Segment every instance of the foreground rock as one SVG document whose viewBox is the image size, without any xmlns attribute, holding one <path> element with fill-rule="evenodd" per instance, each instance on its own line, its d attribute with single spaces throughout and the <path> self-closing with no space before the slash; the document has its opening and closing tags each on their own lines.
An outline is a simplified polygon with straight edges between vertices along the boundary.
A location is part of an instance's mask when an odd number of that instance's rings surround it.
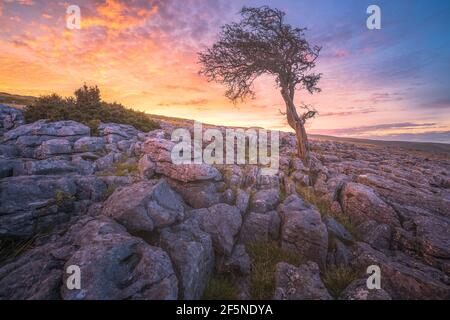
<svg viewBox="0 0 450 320">
<path fill-rule="evenodd" d="M 0 299 L 94 299 L 98 300 L 111 299 L 176 299 L 178 294 L 177 280 L 169 257 L 163 250 L 149 245 L 140 239 L 130 236 L 122 226 L 107 218 L 94 219 L 89 217 L 77 223 L 63 236 L 54 236 L 41 245 L 31 249 L 14 261 L 5 265 L 0 268 Z M 68 290 L 66 284 L 68 274 L 65 272 L 70 265 L 79 265 L 81 272 L 81 290 Z"/>
<path fill-rule="evenodd" d="M 163 228 L 181 220 L 184 216 L 184 208 L 181 198 L 175 193 L 171 189 L 165 180 L 155 180 L 151 181 L 144 181 L 116 190 L 106 202 L 103 210 L 103 214 L 113 218 L 121 224 L 125 226 L 129 232 L 135 233 L 144 232 L 150 232 L 157 228 Z"/>
<path fill-rule="evenodd" d="M 161 245 L 169 254 L 179 277 L 180 285 L 180 298 L 187 300 L 193 300 L 200 299 L 212 273 L 214 266 L 214 252 L 210 235 L 200 229 L 198 219 L 193 217 L 180 224 L 170 228 L 162 229 L 160 237 Z"/>
<path fill-rule="evenodd" d="M 30 237 L 46 230 L 51 230 L 61 224 L 68 223 L 75 209 L 79 211 L 74 214 L 79 215 L 85 211 L 88 204 L 94 202 L 103 200 L 103 196 L 107 189 L 107 183 L 101 178 L 94 176 L 89 177 L 79 176 L 22 176 L 7 178 L 0 180 L 0 237 Z"/>
<path fill-rule="evenodd" d="M 344 290 L 340 299 L 450 299 L 450 162 L 448 158 L 365 144 L 312 140 L 311 166 L 307 167 L 294 155 L 296 150 L 295 136 L 289 133 L 281 133 L 280 170 L 277 175 L 263 176 L 259 165 L 194 165 L 173 163 L 170 154 L 175 144 L 168 140 L 176 122 L 161 120 L 161 130 L 143 133 L 128 125 L 109 123 L 100 124 L 97 137 L 91 137 L 89 127 L 72 121 L 51 122 L 44 120 L 24 125 L 21 111 L 0 107 L 0 245 L 17 251 L 0 256 L 0 299 L 199 299 L 212 276 L 224 276 L 232 280 L 241 298 L 249 298 L 251 267 L 249 244 L 273 241 L 308 263 L 298 267 L 280 263 L 276 274 L 278 299 L 330 299 L 320 279 L 319 269 L 342 267 L 350 269 L 360 277 Z M 82 269 L 82 290 L 68 291 L 65 286 L 67 266 L 77 263 Z M 383 291 L 368 291 L 365 286 L 366 271 L 369 264 L 381 267 Z"/>
<path fill-rule="evenodd" d="M 345 214 L 349 215 L 351 220 L 356 224 L 359 224 L 368 220 L 371 219 L 380 223 L 384 223 L 395 227 L 400 225 L 398 218 L 394 210 L 376 195 L 374 191 L 368 187 L 357 183 L 347 183 L 341 193 L 341 203 Z"/>
<path fill-rule="evenodd" d="M 282 248 L 290 251 L 298 255 L 299 257 L 313 261 L 321 266 L 325 265 L 327 251 L 328 249 L 328 234 L 326 226 L 321 219 L 320 213 L 314 208 L 308 205 L 301 199 L 294 195 L 287 198 L 278 208 L 282 222 L 281 227 L 281 244 Z"/>
<path fill-rule="evenodd" d="M 212 238 L 215 251 L 220 255 L 229 255 L 231 254 L 239 231 L 242 223 L 241 215 L 239 211 L 236 207 L 225 204 L 218 204 L 206 209 L 191 210 L 188 215 L 199 218 L 202 229 L 209 233 Z"/>
<path fill-rule="evenodd" d="M 396 252 L 395 255 L 387 256 L 380 252 L 363 243 L 358 243 L 354 253 L 355 259 L 350 263 L 355 269 L 364 272 L 367 267 L 371 265 L 377 265 L 381 268 L 382 280 L 382 288 L 394 299 L 450 299 L 450 278 L 442 272 L 434 268 L 428 266 L 415 259 L 411 258 L 400 252 Z"/>
<path fill-rule="evenodd" d="M 79 236 L 75 241 L 75 245 L 80 247 L 66 263 L 65 267 L 76 265 L 80 267 L 83 282 L 81 290 L 68 290 L 66 286 L 62 286 L 61 295 L 64 300 L 121 300 L 135 299 L 158 300 L 177 299 L 178 292 L 177 281 L 169 256 L 159 248 L 150 246 L 143 241 L 127 234 L 124 228 L 109 220 L 94 220 L 86 225 L 80 232 Z"/>
<path fill-rule="evenodd" d="M 319 266 L 313 262 L 309 262 L 298 267 L 293 266 L 286 263 L 277 263 L 275 276 L 276 288 L 274 299 L 279 300 L 331 300 L 332 298 L 325 287 L 321 280 Z"/>
<path fill-rule="evenodd" d="M 366 279 L 359 279 L 354 281 L 341 293 L 340 298 L 342 300 L 391 300 L 390 296 L 385 290 L 381 289 L 374 289 L 370 290 L 367 288 Z"/>
</svg>

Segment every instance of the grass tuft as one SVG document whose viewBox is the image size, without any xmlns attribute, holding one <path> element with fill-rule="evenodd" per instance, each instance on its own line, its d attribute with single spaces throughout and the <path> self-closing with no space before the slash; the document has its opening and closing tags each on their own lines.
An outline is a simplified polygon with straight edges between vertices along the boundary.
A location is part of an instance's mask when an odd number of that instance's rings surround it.
<svg viewBox="0 0 450 320">
<path fill-rule="evenodd" d="M 341 294 L 348 286 L 352 282 L 358 278 L 358 274 L 352 270 L 348 267 L 343 266 L 334 267 L 327 270 L 322 274 L 322 280 L 324 284 L 330 293 L 336 300 Z"/>
<path fill-rule="evenodd" d="M 236 289 L 233 285 L 231 280 L 227 277 L 221 276 L 213 276 L 209 281 L 205 289 L 203 296 L 203 300 L 238 300 L 238 293 Z"/>
<path fill-rule="evenodd" d="M 253 299 L 264 300 L 272 299 L 275 291 L 275 272 L 277 263 L 281 262 L 285 262 L 296 266 L 300 265 L 302 261 L 300 257 L 280 248 L 276 242 L 263 242 L 247 246 L 247 251 L 251 259 L 251 267 L 252 269 L 250 281 L 250 293 Z"/>
</svg>

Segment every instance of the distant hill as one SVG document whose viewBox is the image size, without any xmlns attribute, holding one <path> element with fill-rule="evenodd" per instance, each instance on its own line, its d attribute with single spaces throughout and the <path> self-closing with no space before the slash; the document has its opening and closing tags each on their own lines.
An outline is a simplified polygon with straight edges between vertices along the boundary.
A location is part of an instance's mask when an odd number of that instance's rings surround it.
<svg viewBox="0 0 450 320">
<path fill-rule="evenodd" d="M 37 97 L 29 96 L 16 95 L 3 92 L 0 92 L 0 103 L 5 104 L 11 105 L 12 106 L 19 107 L 19 108 L 30 104 L 34 102 L 36 98 Z"/>
<path fill-rule="evenodd" d="M 424 152 L 440 156 L 450 157 L 450 144 L 441 143 L 421 142 L 391 141 L 377 140 L 354 138 L 339 137 L 323 135 L 309 135 L 312 140 L 324 140 L 360 144 L 372 145 L 396 148 L 399 148 L 413 152 Z M 32 103 L 37 98 L 32 96 L 24 96 L 0 92 L 0 105 L 1 103 L 21 108 Z M 193 120 L 149 114 L 149 116 L 152 120 L 165 122 L 174 125 L 186 126 L 188 123 L 192 123 Z M 214 125 L 205 124 L 206 127 L 214 127 Z"/>
<path fill-rule="evenodd" d="M 361 144 L 366 144 L 386 147 L 399 148 L 410 151 L 423 152 L 430 153 L 435 155 L 446 156 L 450 157 L 450 144 L 441 143 L 421 142 L 392 141 L 378 140 L 366 139 L 354 138 L 338 137 L 323 135 L 310 135 L 310 138 L 314 140 L 322 140 L 344 142 L 348 143 Z"/>
</svg>

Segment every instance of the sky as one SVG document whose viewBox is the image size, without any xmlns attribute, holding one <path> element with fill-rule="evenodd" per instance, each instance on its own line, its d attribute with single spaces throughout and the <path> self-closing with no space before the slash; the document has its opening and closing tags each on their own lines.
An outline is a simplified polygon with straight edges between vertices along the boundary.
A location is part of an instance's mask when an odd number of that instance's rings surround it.
<svg viewBox="0 0 450 320">
<path fill-rule="evenodd" d="M 134 109 L 150 113 L 192 119 L 219 125 L 256 126 L 280 130 L 289 130 L 286 120 L 279 110 L 284 108 L 284 103 L 272 77 L 264 76 L 255 82 L 256 99 L 234 105 L 224 97 L 225 88 L 219 84 L 207 82 L 198 72 L 197 53 L 212 45 L 216 39 L 222 25 L 239 19 L 239 11 L 242 6 L 269 6 L 286 11 L 286 21 L 295 26 L 308 28 L 306 35 L 309 43 L 323 47 L 315 70 L 323 74 L 319 85 L 323 92 L 312 95 L 300 89 L 296 94 L 296 103 L 310 103 L 320 114 L 307 123 L 307 132 L 315 134 L 393 140 L 444 142 L 450 143 L 450 1 L 444 0 L 341 0 L 269 0 L 73 0 L 63 1 L 25 0 L 0 0 L 0 92 L 30 95 L 42 95 L 54 92 L 65 96 L 70 95 L 84 83 L 100 86 L 104 101 L 116 101 Z M 81 30 L 71 30 L 66 27 L 66 7 L 77 4 L 81 10 Z M 369 30 L 366 25 L 368 5 L 377 4 L 381 10 L 381 30 Z"/>
</svg>

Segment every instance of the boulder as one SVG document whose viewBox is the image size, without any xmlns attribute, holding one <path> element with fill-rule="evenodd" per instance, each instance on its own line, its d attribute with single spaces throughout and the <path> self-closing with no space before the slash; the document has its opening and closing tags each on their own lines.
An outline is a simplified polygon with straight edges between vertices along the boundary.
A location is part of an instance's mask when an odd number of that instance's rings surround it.
<svg viewBox="0 0 450 320">
<path fill-rule="evenodd" d="M 141 177 L 145 178 L 150 179 L 152 178 L 155 172 L 156 166 L 155 164 L 146 153 L 140 159 L 138 165 L 138 169 Z"/>
<path fill-rule="evenodd" d="M 44 138 L 44 141 L 59 138 L 65 138 L 72 142 L 73 142 L 84 136 L 90 136 L 90 128 L 74 121 L 69 121 L 49 122 L 46 120 L 40 120 L 30 124 L 22 125 L 4 134 L 4 142 L 8 142 L 14 140 L 16 140 L 20 137 L 40 137 Z"/>
<path fill-rule="evenodd" d="M 369 244 L 374 248 L 381 250 L 386 250 L 390 249 L 390 246 L 392 238 L 392 229 L 389 225 L 385 224 L 380 224 L 373 220 L 367 220 L 367 221 L 357 226 L 357 231 L 361 238 L 361 240 Z"/>
<path fill-rule="evenodd" d="M 43 142 L 36 150 L 35 157 L 39 159 L 46 159 L 50 157 L 61 155 L 70 154 L 72 151 L 72 145 L 70 141 L 66 139 L 52 139 Z"/>
<path fill-rule="evenodd" d="M 112 123 L 101 123 L 98 128 L 99 135 L 105 138 L 106 142 L 111 144 L 116 143 L 123 140 L 129 140 L 136 137 L 140 132 L 132 126 L 128 125 Z"/>
<path fill-rule="evenodd" d="M 214 253 L 211 238 L 209 234 L 201 230 L 197 218 L 191 217 L 182 223 L 172 227 L 161 230 L 160 237 L 161 246 L 169 255 L 179 278 L 179 289 L 181 298 L 187 300 L 195 300 L 201 298 L 205 287 L 213 270 L 214 264 Z"/>
<path fill-rule="evenodd" d="M 274 210 L 279 202 L 279 189 L 267 189 L 258 191 L 251 197 L 250 206 L 250 210 L 257 213 L 263 213 L 269 211 Z"/>
<path fill-rule="evenodd" d="M 15 159 L 0 159 L 0 179 L 13 176 L 14 175 L 18 175 L 23 172 L 23 164 L 21 160 Z"/>
<path fill-rule="evenodd" d="M 145 142 L 144 151 L 156 165 L 155 172 L 182 182 L 189 182 L 207 180 L 219 181 L 221 178 L 220 172 L 214 167 L 210 165 L 202 163 L 203 164 L 174 164 L 171 158 L 171 152 L 176 143 L 166 140 L 157 138 L 150 138 Z"/>
<path fill-rule="evenodd" d="M 313 262 L 308 262 L 298 267 L 282 262 L 277 264 L 275 276 L 275 286 L 276 288 L 274 298 L 276 300 L 331 300 L 332 298 L 325 287 L 321 280 L 319 266 Z"/>
<path fill-rule="evenodd" d="M 244 245 L 236 245 L 233 250 L 231 256 L 222 258 L 222 261 L 219 266 L 220 273 L 228 274 L 234 277 L 241 276 L 245 277 L 249 275 L 251 270 L 251 263 L 250 258 L 247 253 Z"/>
<path fill-rule="evenodd" d="M 343 241 L 351 242 L 354 241 L 353 236 L 345 229 L 346 228 L 333 218 L 328 217 L 324 217 L 323 220 L 327 227 L 328 233 L 333 235 L 339 239 Z"/>
<path fill-rule="evenodd" d="M 301 199 L 294 195 L 287 198 L 278 208 L 281 219 L 281 244 L 282 248 L 288 250 L 301 257 L 315 262 L 322 266 L 325 264 L 328 245 L 328 234 L 326 226 L 321 219 L 320 213 L 313 207 L 306 205 Z"/>
<path fill-rule="evenodd" d="M 327 255 L 327 265 L 330 266 L 340 267 L 340 266 L 344 267 L 348 266 L 352 258 L 352 252 L 350 248 L 345 245 L 342 241 L 336 238 L 334 238 L 329 240 L 329 247 Z"/>
<path fill-rule="evenodd" d="M 395 211 L 391 207 L 378 197 L 372 189 L 364 185 L 350 182 L 345 185 L 340 195 L 340 200 L 344 213 L 349 216 L 352 222 L 359 224 L 371 219 L 375 221 L 393 226 L 393 227 L 400 226 L 400 223 Z"/>
<path fill-rule="evenodd" d="M 195 216 L 200 218 L 200 222 L 202 229 L 211 235 L 215 251 L 219 255 L 229 255 L 231 254 L 238 234 L 242 224 L 242 219 L 239 211 L 236 207 L 225 204 L 218 204 L 209 208 L 193 210 L 189 212 L 189 216 Z"/>
<path fill-rule="evenodd" d="M 0 238 L 5 237 L 30 237 L 46 229 L 53 228 L 57 225 L 63 222 L 67 222 L 70 216 L 67 210 L 74 201 L 77 190 L 74 178 L 53 176 L 21 176 L 19 177 L 11 177 L 0 180 Z"/>
<path fill-rule="evenodd" d="M 19 110 L 2 104 L 0 104 L 0 134 L 2 134 L 7 131 L 16 128 L 21 125 L 25 124 L 25 120 L 22 111 Z"/>
<path fill-rule="evenodd" d="M 237 189 L 236 194 L 236 205 L 241 213 L 242 214 L 246 213 L 248 208 L 250 197 L 250 196 L 248 193 L 241 189 Z"/>
<path fill-rule="evenodd" d="M 132 233 L 141 232 L 150 232 L 157 228 L 161 228 L 169 226 L 184 218 L 184 207 L 182 199 L 172 190 L 165 180 L 161 180 L 143 181 L 132 185 L 117 189 L 107 200 L 103 209 L 103 214 L 114 219 L 118 222 L 126 227 L 128 231 Z"/>
<path fill-rule="evenodd" d="M 243 223 L 242 228 L 240 235 L 240 242 L 247 245 L 262 242 L 267 242 L 269 239 L 269 231 L 271 219 L 272 218 L 270 215 L 266 214 L 250 212 L 245 218 Z"/>
<path fill-rule="evenodd" d="M 60 292 L 63 277 L 65 258 L 67 259 L 72 251 L 72 247 L 64 240 L 58 237 L 53 237 L 50 242 L 44 245 L 36 246 L 25 252 L 12 261 L 10 260 L 3 262 L 0 268 L 0 300 L 56 300 L 61 299 Z"/>
<path fill-rule="evenodd" d="M 418 216 L 413 220 L 416 228 L 416 247 L 419 255 L 424 257 L 425 261 L 429 264 L 442 270 L 450 274 L 450 220 L 444 217 Z"/>
<path fill-rule="evenodd" d="M 77 152 L 81 153 L 90 152 L 100 152 L 104 150 L 105 146 L 105 142 L 103 138 L 99 137 L 83 137 L 75 142 L 74 145 L 74 151 Z"/>
<path fill-rule="evenodd" d="M 388 256 L 381 252 L 374 249 L 367 244 L 358 242 L 354 249 L 353 255 L 354 257 L 351 261 L 351 266 L 355 269 L 365 273 L 368 266 L 375 265 L 379 266 L 381 270 L 381 287 L 394 299 L 404 299 L 408 300 L 425 299 L 450 299 L 450 278 L 442 272 L 402 253 L 398 251 L 389 254 Z"/>
<path fill-rule="evenodd" d="M 176 300 L 178 295 L 178 282 L 169 257 L 162 249 L 148 245 L 143 240 L 130 236 L 122 226 L 107 218 L 103 218 L 89 222 L 81 231 L 75 241 L 75 246 L 79 248 L 71 256 L 66 262 L 63 270 L 66 270 L 68 266 L 75 265 L 79 267 L 81 272 L 81 290 L 68 290 L 64 284 L 61 288 L 61 295 L 64 300 L 126 300 L 130 299 L 149 300 Z"/>
<path fill-rule="evenodd" d="M 381 289 L 368 289 L 366 283 L 367 279 L 357 279 L 352 282 L 341 294 L 339 298 L 342 300 L 393 300 L 390 296 L 385 290 Z"/>
<path fill-rule="evenodd" d="M 24 162 L 23 169 L 24 167 L 24 173 L 28 175 L 52 175 L 67 174 L 79 172 L 78 168 L 75 164 L 70 161 L 56 158 L 57 159 L 36 160 L 28 161 Z"/>
<path fill-rule="evenodd" d="M 216 204 L 226 202 L 225 199 L 223 189 L 224 185 L 222 182 L 208 181 L 198 181 L 185 183 L 175 180 L 169 179 L 168 181 L 171 186 L 177 193 L 181 195 L 185 202 L 192 207 L 196 209 L 210 207 Z"/>
</svg>

